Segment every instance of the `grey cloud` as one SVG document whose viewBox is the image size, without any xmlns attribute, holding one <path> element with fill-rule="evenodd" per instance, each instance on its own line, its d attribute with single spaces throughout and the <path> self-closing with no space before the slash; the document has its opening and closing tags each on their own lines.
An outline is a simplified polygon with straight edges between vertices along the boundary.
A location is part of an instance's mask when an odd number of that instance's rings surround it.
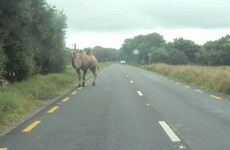
<svg viewBox="0 0 230 150">
<path fill-rule="evenodd" d="M 63 1 L 57 0 L 49 0 L 49 3 L 56 5 L 58 9 L 63 9 L 68 18 L 68 25 L 72 30 L 81 31 L 111 32 L 117 32 L 127 30 L 144 29 L 165 28 L 163 29 L 186 28 L 230 28 L 230 20 L 228 15 L 230 14 L 230 10 L 228 7 L 230 4 L 230 0 L 115 0 L 67 0 Z"/>
</svg>

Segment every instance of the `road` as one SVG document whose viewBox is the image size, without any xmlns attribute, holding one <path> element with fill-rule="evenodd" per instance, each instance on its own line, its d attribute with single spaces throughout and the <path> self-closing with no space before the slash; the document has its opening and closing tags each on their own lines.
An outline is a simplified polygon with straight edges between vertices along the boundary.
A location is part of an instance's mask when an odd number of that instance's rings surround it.
<svg viewBox="0 0 230 150">
<path fill-rule="evenodd" d="M 148 72 L 128 65 L 113 64 L 98 74 L 97 82 L 95 87 L 91 86 L 89 82 L 84 88 L 74 88 L 45 109 L 23 123 L 15 129 L 4 136 L 0 138 L 0 150 L 181 150 L 230 150 L 230 101 L 229 97 L 183 84 Z"/>
</svg>

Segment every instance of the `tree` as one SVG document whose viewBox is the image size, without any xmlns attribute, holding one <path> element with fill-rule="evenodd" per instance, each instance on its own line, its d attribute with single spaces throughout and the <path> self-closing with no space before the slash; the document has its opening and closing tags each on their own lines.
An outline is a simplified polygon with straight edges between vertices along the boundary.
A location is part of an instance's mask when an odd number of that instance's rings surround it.
<svg viewBox="0 0 230 150">
<path fill-rule="evenodd" d="M 168 64 L 178 65 L 181 64 L 186 64 L 188 60 L 188 59 L 184 52 L 182 52 L 176 49 L 173 49 L 169 51 L 169 55 Z"/>
<path fill-rule="evenodd" d="M 161 35 L 157 33 L 151 33 L 153 34 L 144 35 L 140 35 L 136 36 L 132 39 L 126 39 L 123 44 L 120 50 L 121 50 L 121 54 L 124 59 L 128 61 L 131 61 L 135 63 L 147 64 L 148 62 L 149 56 L 148 58 L 148 53 L 150 53 L 152 48 L 158 48 L 165 45 L 165 41 Z M 138 54 L 133 52 L 136 50 L 138 50 Z"/>
<path fill-rule="evenodd" d="M 48 5 L 45 0 L 0 0 L 0 4 L 5 4 L 0 6 L 0 55 L 1 61 L 0 68 L 1 72 L 0 77 L 3 76 L 12 81 L 18 81 L 23 80 L 37 73 L 49 72 L 57 72 L 62 70 L 65 68 L 64 57 L 64 49 L 65 45 L 64 40 L 66 24 L 66 18 L 63 13 Z"/>
<path fill-rule="evenodd" d="M 35 11 L 33 15 L 33 34 L 37 42 L 35 44 L 37 48 L 35 53 L 35 57 L 37 68 L 39 72 L 44 74 L 52 72 L 58 72 L 63 71 L 66 65 L 64 55 L 65 44 L 64 41 L 65 36 L 66 20 L 66 16 L 61 12 L 56 10 L 55 7 L 52 7 L 48 5 L 42 0 L 39 3 L 37 0 L 33 0 L 33 10 Z"/>
<path fill-rule="evenodd" d="M 227 35 L 215 41 L 209 41 L 204 44 L 201 50 L 196 53 L 196 57 L 197 63 L 203 64 L 206 65 L 229 65 L 230 63 L 230 35 Z"/>
<path fill-rule="evenodd" d="M 119 51 L 115 49 L 111 48 L 105 48 L 98 46 L 97 46 L 92 49 L 92 50 L 94 54 L 98 60 L 100 62 L 111 61 L 115 61 L 119 60 Z"/>
<path fill-rule="evenodd" d="M 157 63 L 166 63 L 169 58 L 169 54 L 167 49 L 165 47 L 161 47 L 156 49 L 154 48 L 151 50 L 152 52 L 151 58 L 152 62 Z"/>
<path fill-rule="evenodd" d="M 18 0 L 20 1 L 13 0 L 5 1 L 3 0 L 4 6 L 2 9 L 1 17 L 3 22 L 2 23 L 3 30 L 5 31 L 4 39 L 4 43 L 2 48 L 4 53 L 7 58 L 7 61 L 5 65 L 5 69 L 6 73 L 5 76 L 12 81 L 19 80 L 21 80 L 28 77 L 32 74 L 33 74 L 35 69 L 33 58 L 33 48 L 31 42 L 32 44 L 31 26 L 31 22 L 32 18 L 30 14 L 31 12 L 30 7 L 31 1 L 29 0 Z"/>
<path fill-rule="evenodd" d="M 186 40 L 182 38 L 178 38 L 180 39 L 174 39 L 174 41 L 173 42 L 168 44 L 170 50 L 171 49 L 176 49 L 182 52 L 184 52 L 187 57 L 189 62 L 194 63 L 195 63 L 196 57 L 195 58 L 195 53 L 199 51 L 200 50 L 200 46 L 196 44 L 192 41 L 190 40 Z"/>
</svg>

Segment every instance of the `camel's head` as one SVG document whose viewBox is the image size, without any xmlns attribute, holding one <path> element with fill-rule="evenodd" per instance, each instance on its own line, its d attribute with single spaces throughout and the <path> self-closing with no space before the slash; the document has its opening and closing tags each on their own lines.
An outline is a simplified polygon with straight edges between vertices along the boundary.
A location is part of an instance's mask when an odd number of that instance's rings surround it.
<svg viewBox="0 0 230 150">
<path fill-rule="evenodd" d="M 72 55 L 72 64 L 75 69 L 76 67 L 76 69 L 81 67 L 82 65 L 82 53 L 84 53 L 80 50 L 79 52 L 73 52 Z"/>
</svg>

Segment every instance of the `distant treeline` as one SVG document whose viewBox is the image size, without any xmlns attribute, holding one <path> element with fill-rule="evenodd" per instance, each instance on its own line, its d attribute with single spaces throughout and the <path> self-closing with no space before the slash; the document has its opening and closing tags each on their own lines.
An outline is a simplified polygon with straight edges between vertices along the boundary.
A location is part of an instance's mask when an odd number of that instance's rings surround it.
<svg viewBox="0 0 230 150">
<path fill-rule="evenodd" d="M 151 33 L 153 34 L 135 36 L 134 38 L 126 39 L 120 49 L 121 52 L 120 57 L 125 60 L 132 63 L 142 64 L 155 63 L 180 64 L 194 64 L 214 66 L 219 65 L 230 65 L 230 35 L 227 35 L 215 41 L 208 41 L 203 45 L 199 45 L 190 40 L 186 40 L 182 38 L 176 39 L 172 42 L 167 43 L 160 34 L 156 33 Z"/>
<path fill-rule="evenodd" d="M 11 81 L 18 81 L 23 80 L 38 73 L 43 74 L 54 72 L 59 72 L 63 70 L 66 66 L 64 50 L 65 46 L 64 38 L 65 38 L 66 21 L 66 17 L 62 11 L 58 11 L 55 7 L 48 5 L 45 0 L 0 0 L 0 80 L 3 76 Z"/>
<path fill-rule="evenodd" d="M 116 50 L 118 49 L 110 48 L 105 48 L 98 46 L 97 46 L 93 48 L 92 51 L 98 60 L 99 62 L 114 61 L 118 61 L 120 57 L 120 51 Z"/>
</svg>

